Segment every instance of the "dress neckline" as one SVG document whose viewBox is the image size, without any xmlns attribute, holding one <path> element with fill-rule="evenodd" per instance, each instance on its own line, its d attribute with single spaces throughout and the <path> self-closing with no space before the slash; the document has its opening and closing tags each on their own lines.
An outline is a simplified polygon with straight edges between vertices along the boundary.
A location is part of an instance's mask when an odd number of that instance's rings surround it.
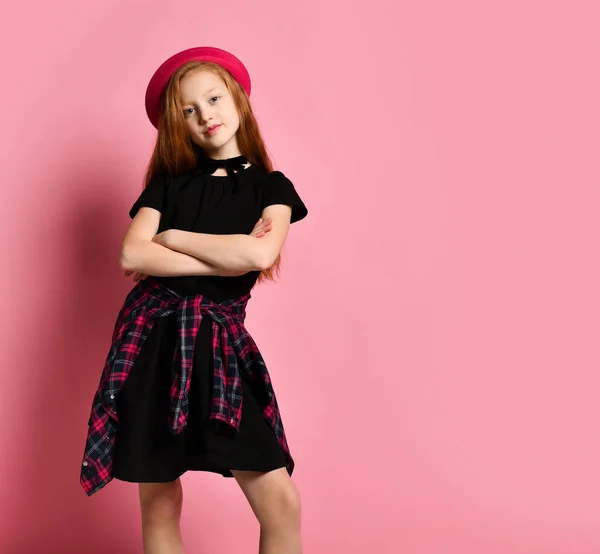
<svg viewBox="0 0 600 554">
<path fill-rule="evenodd" d="M 246 175 L 242 176 L 242 174 L 247 174 L 252 175 L 257 165 L 252 163 L 246 168 L 243 167 L 250 161 L 243 155 L 225 159 L 216 159 L 207 157 L 202 150 L 197 147 L 193 147 L 197 163 L 195 169 L 192 170 L 190 179 L 180 185 L 179 190 L 182 191 L 200 178 L 205 182 L 221 183 L 231 181 L 233 188 L 233 194 L 237 194 L 239 187 L 239 179 L 245 180 Z M 227 175 L 213 175 L 211 174 L 219 168 L 226 168 Z"/>
<path fill-rule="evenodd" d="M 247 168 L 242 167 L 249 162 L 245 155 L 240 155 L 228 158 L 218 159 L 209 157 L 201 147 L 192 142 L 192 147 L 196 160 L 196 172 L 210 178 L 233 178 L 234 182 L 236 180 L 235 176 L 244 171 L 252 167 L 253 163 Z M 211 175 L 219 169 L 226 169 L 227 175 Z"/>
<path fill-rule="evenodd" d="M 208 174 L 210 175 L 205 175 L 206 178 L 213 179 L 229 179 L 231 175 L 216 175 Z M 238 176 L 241 174 L 245 173 L 251 169 L 257 167 L 255 164 L 250 164 L 247 168 L 237 171 L 234 175 Z"/>
</svg>

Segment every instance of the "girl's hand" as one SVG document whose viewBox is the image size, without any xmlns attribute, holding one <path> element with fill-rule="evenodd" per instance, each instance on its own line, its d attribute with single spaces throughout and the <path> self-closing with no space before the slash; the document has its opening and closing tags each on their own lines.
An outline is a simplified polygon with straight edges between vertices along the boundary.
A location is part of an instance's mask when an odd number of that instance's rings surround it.
<svg viewBox="0 0 600 554">
<path fill-rule="evenodd" d="M 149 275 L 142 274 L 136 271 L 134 277 L 134 281 L 138 282 L 137 281 L 146 279 L 148 276 Z M 133 273 L 134 273 L 133 271 L 125 271 L 125 276 L 128 277 Z"/>
<path fill-rule="evenodd" d="M 253 236 L 259 238 L 263 236 L 272 229 L 272 224 L 271 218 L 267 218 L 264 222 L 261 216 L 249 236 Z"/>
</svg>

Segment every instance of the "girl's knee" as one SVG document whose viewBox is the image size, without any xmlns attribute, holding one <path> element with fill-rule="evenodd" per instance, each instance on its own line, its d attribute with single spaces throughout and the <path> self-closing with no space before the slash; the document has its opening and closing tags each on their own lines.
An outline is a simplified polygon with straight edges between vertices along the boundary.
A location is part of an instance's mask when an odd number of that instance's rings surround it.
<svg viewBox="0 0 600 554">
<path fill-rule="evenodd" d="M 183 495 L 182 487 L 180 479 L 167 483 L 139 483 L 139 494 L 142 517 L 145 523 L 162 523 L 178 521 L 181 514 Z"/>
<path fill-rule="evenodd" d="M 231 470 L 240 485 L 250 504 L 262 528 L 267 529 L 279 530 L 285 528 L 298 527 L 300 518 L 300 494 L 295 484 L 289 476 L 285 468 L 263 473 L 253 471 Z"/>
<path fill-rule="evenodd" d="M 299 492 L 293 481 L 289 480 L 270 490 L 265 504 L 269 507 L 265 519 L 260 523 L 267 526 L 272 525 L 296 525 L 300 518 L 301 505 Z"/>
</svg>

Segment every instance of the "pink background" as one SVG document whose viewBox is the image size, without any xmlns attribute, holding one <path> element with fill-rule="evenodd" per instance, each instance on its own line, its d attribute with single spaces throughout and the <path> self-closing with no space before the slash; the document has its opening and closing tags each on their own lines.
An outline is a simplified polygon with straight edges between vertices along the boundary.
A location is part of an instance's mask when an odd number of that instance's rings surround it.
<svg viewBox="0 0 600 554">
<path fill-rule="evenodd" d="M 600 112 L 598 9 L 595 2 L 372 1 L 361 6 L 339 1 L 261 2 L 68 2 L 14 2 L 3 8 L 0 36 L 3 74 L 1 94 L 2 354 L 0 551 L 7 554 L 141 552 L 137 485 L 115 481 L 88 500 L 78 481 L 91 399 L 105 359 L 116 314 L 133 282 L 118 269 L 118 251 L 155 135 L 142 106 L 147 81 L 164 58 L 193 45 L 213 45 L 230 50 L 245 62 L 253 79 L 252 101 L 276 165 L 292 179 L 311 212 L 306 220 L 293 226 L 284 250 L 282 280 L 255 288 L 247 323 L 271 370 L 297 469 L 294 478 L 302 494 L 305 552 L 357 554 L 588 554 L 600 552 L 599 342 Z M 236 482 L 213 474 L 189 473 L 184 476 L 183 533 L 189 552 L 256 553 L 259 527 Z"/>
</svg>

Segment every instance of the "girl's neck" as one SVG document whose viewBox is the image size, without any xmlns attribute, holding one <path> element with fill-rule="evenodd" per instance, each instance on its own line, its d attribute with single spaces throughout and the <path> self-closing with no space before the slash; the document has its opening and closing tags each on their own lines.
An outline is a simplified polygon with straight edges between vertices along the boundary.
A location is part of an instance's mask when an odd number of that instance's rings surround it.
<svg viewBox="0 0 600 554">
<path fill-rule="evenodd" d="M 232 144 L 230 143 L 223 145 L 223 147 L 212 150 L 207 150 L 200 147 L 192 141 L 192 147 L 196 155 L 202 157 L 206 157 L 217 160 L 225 160 L 241 156 L 242 154 L 236 144 Z"/>
</svg>

